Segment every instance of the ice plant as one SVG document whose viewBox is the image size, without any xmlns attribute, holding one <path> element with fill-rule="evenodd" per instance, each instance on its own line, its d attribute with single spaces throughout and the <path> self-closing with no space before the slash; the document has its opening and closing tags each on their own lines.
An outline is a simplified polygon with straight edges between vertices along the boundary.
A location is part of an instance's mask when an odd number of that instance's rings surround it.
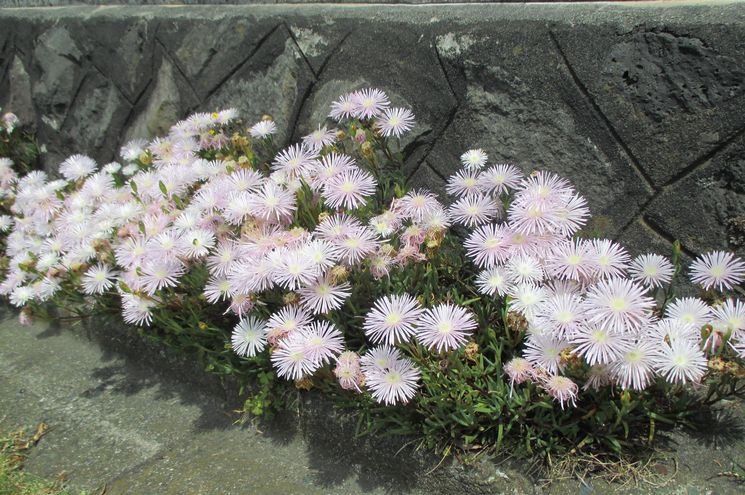
<svg viewBox="0 0 745 495">
<path fill-rule="evenodd" d="M 478 327 L 473 315 L 464 308 L 453 305 L 448 302 L 426 310 L 417 329 L 417 338 L 422 344 L 438 351 L 444 351 L 457 348 L 465 343 L 468 336 Z"/>
<path fill-rule="evenodd" d="M 365 333 L 373 342 L 393 344 L 410 340 L 415 334 L 418 323 L 423 313 L 423 309 L 415 299 L 407 294 L 384 297 L 378 300 L 367 316 L 364 325 Z"/>
<path fill-rule="evenodd" d="M 690 274 L 692 281 L 699 284 L 706 289 L 714 287 L 720 290 L 724 288 L 729 289 L 745 280 L 745 262 L 730 253 L 722 251 L 714 251 L 705 254 L 695 260 L 691 266 Z"/>
<path fill-rule="evenodd" d="M 290 389 L 316 388 L 360 409 L 360 425 L 422 435 L 430 444 L 501 445 L 554 455 L 587 446 L 617 450 L 629 444 L 653 417 L 677 422 L 713 401 L 741 391 L 745 370 L 745 307 L 734 292 L 745 277 L 745 263 L 731 253 L 717 251 L 703 255 L 687 271 L 704 290 L 695 297 L 676 298 L 670 278 L 681 271 L 680 249 L 674 245 L 672 258 L 645 254 L 633 260 L 622 245 L 584 230 L 590 216 L 589 205 L 568 180 L 550 172 L 509 164 L 489 165 L 485 149 L 452 149 L 454 175 L 447 180 L 446 197 L 407 184 L 400 138 L 415 127 L 411 109 L 391 106 L 391 99 L 380 89 L 366 88 L 332 101 L 328 120 L 314 124 L 302 141 L 276 149 L 277 124 L 267 116 L 253 125 L 242 122 L 234 109 L 193 115 L 174 125 L 165 137 L 127 142 L 120 150 L 121 163 L 98 164 L 84 155 L 73 155 L 60 164 L 59 173 L 17 173 L 15 160 L 0 156 L 0 293 L 20 309 L 25 324 L 52 304 L 81 317 L 102 313 L 117 314 L 153 339 L 197 352 L 209 370 L 237 377 L 253 391 L 245 406 L 250 412 L 282 407 Z M 2 135 L 18 136 L 18 123 L 10 122 Z"/>
</svg>

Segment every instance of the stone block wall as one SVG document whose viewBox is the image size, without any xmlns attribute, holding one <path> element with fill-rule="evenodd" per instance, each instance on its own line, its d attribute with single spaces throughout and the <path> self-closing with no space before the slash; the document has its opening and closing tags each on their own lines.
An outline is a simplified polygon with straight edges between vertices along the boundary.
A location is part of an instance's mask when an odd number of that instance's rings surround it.
<svg viewBox="0 0 745 495">
<path fill-rule="evenodd" d="M 745 253 L 745 4 L 734 2 L 674 3 L 570 5 L 290 5 L 0 8 L 0 104 L 34 125 L 41 141 L 48 145 L 47 164 L 51 168 L 73 151 L 90 154 L 103 164 L 116 159 L 119 147 L 129 139 L 162 134 L 172 123 L 194 111 L 236 107 L 248 123 L 267 113 L 275 117 L 285 143 L 298 139 L 324 120 L 329 104 L 342 92 L 374 85 L 387 91 L 396 105 L 411 105 L 418 119 L 413 134 L 403 142 L 410 183 L 443 193 L 445 178 L 457 168 L 459 154 L 472 147 L 484 147 L 493 162 L 516 162 L 523 170 L 548 169 L 568 177 L 589 200 L 599 230 L 630 245 L 634 253 L 649 249 L 669 255 L 671 240 L 680 239 L 688 257 L 715 247 Z"/>
</svg>

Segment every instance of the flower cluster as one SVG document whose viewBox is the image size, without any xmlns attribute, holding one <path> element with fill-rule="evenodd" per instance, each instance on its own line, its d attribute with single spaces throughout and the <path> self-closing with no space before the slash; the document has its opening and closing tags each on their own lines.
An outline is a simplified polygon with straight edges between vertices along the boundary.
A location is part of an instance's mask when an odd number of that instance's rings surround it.
<svg viewBox="0 0 745 495">
<path fill-rule="evenodd" d="M 392 107 L 388 95 L 377 89 L 363 89 L 342 96 L 331 105 L 329 117 L 298 143 L 275 149 L 276 124 L 268 116 L 245 129 L 234 110 L 195 114 L 173 126 L 166 137 L 127 143 L 120 151 L 121 161 L 102 165 L 79 153 L 61 162 L 57 177 L 37 170 L 19 178 L 8 159 L 0 158 L 0 197 L 10 209 L 0 219 L 6 255 L 0 290 L 28 322 L 32 308 L 47 302 L 115 305 L 125 322 L 180 334 L 185 320 L 202 332 L 215 332 L 244 366 L 270 365 L 274 375 L 302 386 L 332 376 L 342 389 L 387 405 L 414 402 L 420 383 L 462 373 L 453 362 L 497 363 L 512 390 L 533 386 L 548 401 L 557 400 L 562 409 L 581 403 L 580 389 L 590 393 L 610 387 L 642 391 L 658 380 L 672 384 L 700 383 L 724 354 L 745 358 L 745 303 L 712 291 L 731 291 L 745 279 L 745 263 L 731 253 L 717 251 L 700 256 L 690 267 L 690 280 L 708 292 L 700 297 L 673 298 L 670 289 L 680 261 L 649 253 L 633 259 L 618 242 L 578 235 L 591 216 L 586 202 L 565 179 L 544 170 L 526 174 L 515 165 L 491 163 L 484 149 L 462 152 L 460 168 L 445 185 L 452 202 L 445 206 L 431 190 L 405 188 L 401 158 L 388 144 L 414 127 L 412 110 Z M 516 343 L 495 340 L 492 326 L 500 319 L 508 335 L 517 335 Z M 487 314 L 476 303 L 500 310 Z M 447 244 L 452 251 L 441 256 L 438 250 Z M 456 287 L 439 287 L 442 278 Z M 489 395 L 480 389 L 470 397 Z"/>
<path fill-rule="evenodd" d="M 563 179 L 548 172 L 535 172 L 526 178 L 512 165 L 495 165 L 482 171 L 488 159 L 483 150 L 472 150 L 462 154 L 463 169 L 450 178 L 447 191 L 457 199 L 450 208 L 454 221 L 474 229 L 464 243 L 472 262 L 482 269 L 476 284 L 483 295 L 509 297 L 509 309 L 527 320 L 528 330 L 522 357 L 517 357 L 505 366 L 512 385 L 530 380 L 538 383 L 562 404 L 575 401 L 579 387 L 561 372 L 567 371 L 586 381 L 582 387 L 596 389 L 617 383 L 621 388 L 641 390 L 649 386 L 657 375 L 672 383 L 700 382 L 707 371 L 707 358 L 718 352 L 725 341 L 745 359 L 745 304 L 732 298 L 711 306 L 698 298 L 673 299 L 663 309 L 656 304 L 655 291 L 671 282 L 675 270 L 672 262 L 662 256 L 647 253 L 632 260 L 622 246 L 608 239 L 582 239 L 574 236 L 590 216 L 584 199 Z M 730 253 L 717 251 L 700 256 L 691 266 L 690 279 L 704 288 L 731 289 L 745 279 L 745 263 Z M 585 374 L 575 374 L 578 359 L 585 363 Z M 509 205 L 504 215 L 499 209 L 504 202 Z"/>
<path fill-rule="evenodd" d="M 387 276 L 392 269 L 425 259 L 422 248 L 427 239 L 442 235 L 448 225 L 448 213 L 431 192 L 418 190 L 391 200 L 386 209 L 376 211 L 372 200 L 379 188 L 376 169 L 361 165 L 341 147 L 337 130 L 320 126 L 299 144 L 286 147 L 263 164 L 255 155 L 260 147 L 270 148 L 276 125 L 266 118 L 247 131 L 256 141 L 228 133 L 238 115 L 231 109 L 211 114 L 196 114 L 172 127 L 168 136 L 150 142 L 132 141 L 120 150 L 123 165 L 114 161 L 101 167 L 87 155 L 73 155 L 59 165 L 59 180 L 37 171 L 18 179 L 5 161 L 1 163 L 0 182 L 4 194 L 13 199 L 12 216 L 0 217 L 7 239 L 8 270 L 0 289 L 16 307 L 51 300 L 69 283 L 88 296 L 118 293 L 124 322 L 150 326 L 159 309 L 174 303 L 174 295 L 201 266 L 208 275 L 201 294 L 210 304 L 223 305 L 239 319 L 231 336 L 232 347 L 240 356 L 253 357 L 271 347 L 271 360 L 279 376 L 298 381 L 309 376 L 334 360 L 341 385 L 357 389 L 366 382 L 374 397 L 388 404 L 411 399 L 419 374 L 410 362 L 393 351 L 385 366 L 345 349 L 345 336 L 329 318 L 351 296 L 350 272 L 366 272 L 376 279 Z M 477 326 L 462 308 L 451 305 L 435 306 L 425 312 L 412 297 L 391 295 L 369 313 L 365 329 L 373 342 L 399 343 L 411 336 L 416 325 L 410 318 L 425 317 L 416 334 L 421 341 L 438 350 L 453 349 L 464 342 L 464 335 Z M 386 94 L 373 89 L 352 93 L 333 105 L 331 115 L 356 122 L 356 136 L 382 138 L 409 130 L 414 119 L 409 109 L 391 109 Z M 219 152 L 235 141 L 243 142 L 248 153 L 237 160 L 218 159 Z M 262 319 L 259 314 L 279 291 L 284 302 Z M 350 102 L 349 111 L 341 111 L 341 102 Z"/>
</svg>

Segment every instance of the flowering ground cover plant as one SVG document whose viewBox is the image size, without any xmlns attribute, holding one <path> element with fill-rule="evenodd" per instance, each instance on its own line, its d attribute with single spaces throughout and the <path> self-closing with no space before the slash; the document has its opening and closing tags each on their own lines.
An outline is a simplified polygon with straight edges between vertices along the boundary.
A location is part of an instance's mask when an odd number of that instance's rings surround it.
<svg viewBox="0 0 745 495">
<path fill-rule="evenodd" d="M 653 440 L 657 423 L 683 424 L 719 400 L 743 393 L 745 345 L 745 304 L 731 295 L 745 278 L 745 263 L 729 252 L 706 253 L 683 271 L 677 248 L 669 259 L 654 253 L 633 258 L 615 241 L 587 236 L 581 230 L 591 216 L 586 202 L 567 180 L 545 171 L 524 172 L 512 164 L 491 164 L 483 149 L 463 151 L 460 170 L 447 181 L 447 201 L 424 189 L 406 188 L 399 138 L 414 126 L 412 110 L 392 107 L 386 93 L 372 88 L 344 95 L 332 104 L 329 121 L 294 145 L 277 150 L 273 139 L 277 126 L 269 117 L 245 129 L 234 110 L 194 115 L 172 127 L 168 136 L 126 144 L 120 152 L 122 161 L 99 166 L 88 156 L 72 155 L 59 166 L 60 179 L 38 171 L 19 177 L 6 167 L 1 185 L 8 210 L 0 222 L 6 237 L 5 267 L 0 292 L 21 309 L 21 322 L 55 304 L 80 317 L 115 312 L 149 338 L 196 352 L 210 371 L 234 376 L 251 386 L 245 412 L 259 415 L 284 406 L 292 390 L 318 388 L 359 416 L 361 430 L 415 435 L 438 447 L 505 449 L 517 454 L 551 455 L 577 451 L 620 452 Z M 675 298 L 671 283 L 685 274 L 702 289 L 699 297 Z"/>
</svg>

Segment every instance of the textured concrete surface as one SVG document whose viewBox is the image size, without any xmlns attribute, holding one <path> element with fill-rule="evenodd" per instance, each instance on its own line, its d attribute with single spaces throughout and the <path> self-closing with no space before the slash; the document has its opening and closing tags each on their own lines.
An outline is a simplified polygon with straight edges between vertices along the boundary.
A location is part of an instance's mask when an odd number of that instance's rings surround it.
<svg viewBox="0 0 745 495">
<path fill-rule="evenodd" d="M 339 4 L 220 6 L 86 6 L 0 9 L 0 104 L 32 123 L 50 150 L 45 162 L 52 169 L 71 152 L 89 153 L 102 163 L 114 160 L 119 147 L 129 138 L 152 137 L 192 111 L 236 106 L 249 124 L 267 112 L 277 119 L 284 143 L 300 138 L 324 119 L 330 102 L 343 92 L 371 85 L 387 90 L 395 104 L 412 106 L 418 120 L 412 136 L 403 142 L 410 183 L 443 192 L 445 178 L 458 167 L 458 156 L 469 147 L 483 147 L 495 162 L 511 160 L 527 171 L 542 167 L 564 174 L 587 196 L 601 232 L 626 241 L 635 252 L 651 249 L 668 255 L 672 239 L 680 239 L 688 258 L 709 249 L 731 249 L 745 255 L 745 115 L 741 110 L 745 101 L 745 3 L 733 1 L 550 5 L 406 5 L 386 6 Z"/>
<path fill-rule="evenodd" d="M 336 453 L 331 450 L 326 456 L 308 447 L 294 424 L 276 425 L 267 434 L 254 427 L 239 427 L 232 424 L 236 417 L 217 397 L 194 388 L 187 383 L 165 379 L 160 371 L 126 359 L 70 331 L 46 324 L 37 324 L 30 328 L 20 328 L 13 319 L 3 319 L 0 328 L 0 427 L 7 432 L 24 425 L 30 429 L 40 422 L 46 422 L 52 429 L 33 450 L 25 468 L 36 475 L 54 477 L 65 471 L 72 487 L 92 491 L 107 486 L 106 494 L 316 494 L 385 493 L 384 481 L 393 483 L 399 473 L 377 479 L 359 474 L 359 465 L 349 461 L 344 471 L 338 471 Z"/>
</svg>

